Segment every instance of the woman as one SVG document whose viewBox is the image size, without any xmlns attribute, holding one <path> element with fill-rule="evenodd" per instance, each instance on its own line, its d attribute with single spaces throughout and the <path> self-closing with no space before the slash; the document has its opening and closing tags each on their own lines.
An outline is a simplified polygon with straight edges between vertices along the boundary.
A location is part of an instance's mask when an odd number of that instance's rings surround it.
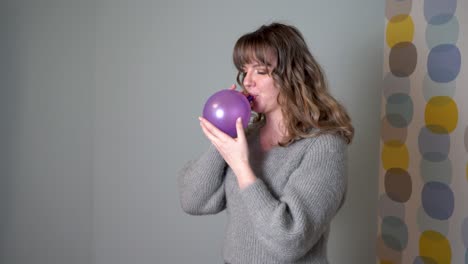
<svg viewBox="0 0 468 264">
<path fill-rule="evenodd" d="M 240 118 L 237 123 L 237 138 L 232 138 L 215 127 L 205 119 L 199 118 L 203 132 L 213 145 L 196 160 L 189 163 L 180 171 L 179 180 L 180 199 L 183 210 L 193 215 L 216 214 L 226 209 L 228 220 L 224 242 L 224 259 L 226 263 L 327 263 L 326 246 L 331 221 L 344 202 L 347 185 L 346 170 L 346 149 L 353 136 L 353 128 L 348 115 L 343 107 L 329 94 L 323 71 L 310 52 L 301 33 L 293 26 L 273 22 L 241 37 L 234 46 L 233 59 L 238 72 L 237 80 L 245 92 L 253 96 L 252 110 L 258 114 L 245 133 Z"/>
</svg>

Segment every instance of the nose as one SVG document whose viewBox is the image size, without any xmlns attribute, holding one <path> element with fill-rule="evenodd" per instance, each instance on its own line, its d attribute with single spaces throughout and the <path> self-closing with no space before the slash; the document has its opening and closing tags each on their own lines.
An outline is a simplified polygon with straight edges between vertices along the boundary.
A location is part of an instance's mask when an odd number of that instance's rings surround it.
<svg viewBox="0 0 468 264">
<path fill-rule="evenodd" d="M 244 87 L 248 88 L 252 88 L 255 84 L 255 82 L 253 78 L 252 77 L 251 73 L 248 70 L 245 74 L 243 81 L 243 83 Z"/>
</svg>

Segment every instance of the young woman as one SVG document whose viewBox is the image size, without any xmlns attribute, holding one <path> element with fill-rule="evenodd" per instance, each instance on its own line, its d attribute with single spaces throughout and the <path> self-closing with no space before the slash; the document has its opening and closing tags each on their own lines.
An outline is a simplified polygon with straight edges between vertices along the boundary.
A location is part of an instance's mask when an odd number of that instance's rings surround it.
<svg viewBox="0 0 468 264">
<path fill-rule="evenodd" d="M 197 159 L 188 163 L 180 172 L 178 181 L 181 205 L 185 212 L 196 215 L 213 214 L 226 210 L 228 220 L 224 242 L 224 259 L 226 263 L 327 263 L 326 246 L 331 221 L 344 202 L 347 187 L 346 166 L 346 148 L 352 139 L 354 131 L 347 112 L 329 93 L 323 71 L 310 52 L 301 33 L 293 26 L 273 22 L 241 37 L 234 46 L 233 61 L 239 72 L 237 78 L 244 91 L 254 97 L 252 109 L 257 115 L 245 133 L 239 119 L 237 123 L 237 138 L 232 138 L 215 127 L 205 119 L 200 118 L 201 130 L 212 143 L 207 151 Z"/>
</svg>

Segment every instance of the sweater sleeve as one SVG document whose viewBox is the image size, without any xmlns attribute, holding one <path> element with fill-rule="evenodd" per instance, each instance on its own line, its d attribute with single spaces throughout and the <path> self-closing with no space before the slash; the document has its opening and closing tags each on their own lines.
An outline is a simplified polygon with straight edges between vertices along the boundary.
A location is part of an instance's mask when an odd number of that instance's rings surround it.
<svg viewBox="0 0 468 264">
<path fill-rule="evenodd" d="M 285 262 L 295 261 L 305 255 L 320 239 L 328 229 L 331 221 L 343 203 L 347 186 L 346 171 L 346 143 L 336 135 L 320 135 L 309 146 L 299 166 L 290 176 L 281 197 L 275 198 L 262 180 L 258 179 L 252 184 L 240 192 L 255 228 L 257 236 L 267 248 Z"/>
<path fill-rule="evenodd" d="M 178 179 L 179 197 L 182 209 L 189 214 L 196 215 L 215 214 L 225 209 L 226 203 L 224 185 L 224 176 L 227 166 L 224 160 L 212 144 L 208 150 L 197 159 L 189 162 L 178 172 Z"/>
</svg>

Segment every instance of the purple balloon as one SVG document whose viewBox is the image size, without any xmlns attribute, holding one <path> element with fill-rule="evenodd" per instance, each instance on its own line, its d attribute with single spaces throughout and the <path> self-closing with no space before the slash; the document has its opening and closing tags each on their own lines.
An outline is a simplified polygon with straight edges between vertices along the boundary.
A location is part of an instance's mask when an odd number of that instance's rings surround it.
<svg viewBox="0 0 468 264">
<path fill-rule="evenodd" d="M 217 92 L 207 99 L 203 111 L 203 117 L 209 121 L 219 129 L 232 137 L 237 137 L 236 125 L 236 121 L 238 117 L 242 118 L 243 127 L 246 128 L 250 120 L 251 112 L 251 107 L 249 101 L 244 94 L 238 91 L 225 89 Z"/>
</svg>

